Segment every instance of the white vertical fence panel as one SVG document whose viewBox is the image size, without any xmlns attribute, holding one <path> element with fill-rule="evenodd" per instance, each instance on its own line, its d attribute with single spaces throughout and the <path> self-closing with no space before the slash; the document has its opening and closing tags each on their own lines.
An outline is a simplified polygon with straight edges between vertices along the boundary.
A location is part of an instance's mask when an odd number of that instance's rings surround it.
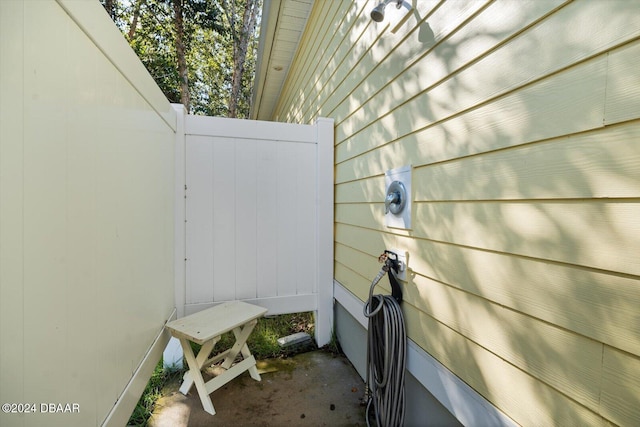
<svg viewBox="0 0 640 427">
<path fill-rule="evenodd" d="M 191 196 L 186 214 L 186 240 L 189 244 L 186 249 L 186 255 L 190 262 L 186 263 L 186 283 L 196 283 L 198 286 L 186 286 L 185 298 L 186 304 L 213 301 L 213 266 L 209 262 L 213 257 L 213 195 L 211 188 L 213 181 L 213 170 L 209 166 L 213 158 L 213 145 L 210 138 L 199 136 L 191 136 L 186 142 L 189 148 L 186 152 L 186 179 L 188 192 Z"/>
<path fill-rule="evenodd" d="M 296 255 L 295 259 L 296 281 L 296 288 L 299 293 L 316 293 L 317 287 L 317 273 L 316 269 L 317 259 L 317 212 L 318 208 L 317 201 L 317 146 L 297 145 L 296 174 L 296 203 L 291 208 L 290 220 L 296 225 Z"/>
<path fill-rule="evenodd" d="M 300 125 L 218 118 L 187 116 L 185 121 L 186 143 L 186 276 L 184 313 L 189 314 L 224 301 L 240 299 L 265 306 L 274 314 L 318 310 L 318 292 L 321 285 L 332 289 L 332 278 L 325 284 L 319 284 L 319 268 L 332 272 L 332 260 L 321 262 L 319 258 L 319 225 L 322 218 L 332 218 L 332 203 L 323 205 L 324 212 L 319 211 L 319 191 L 326 185 L 331 195 L 333 181 L 320 184 L 318 162 L 318 125 Z M 328 144 L 333 147 L 332 132 L 324 132 Z M 324 293 L 324 298 L 332 299 L 331 291 Z M 331 250 L 332 239 L 324 244 Z M 322 307 L 330 307 L 330 302 Z"/>
<path fill-rule="evenodd" d="M 297 157 L 295 151 L 295 143 L 279 142 L 276 169 L 277 177 L 277 185 L 273 192 L 277 200 L 277 216 L 275 225 L 277 230 L 276 251 L 274 260 L 277 266 L 277 295 L 294 295 L 296 291 L 296 230 L 295 215 L 297 202 L 296 185 L 296 165 Z"/>
<path fill-rule="evenodd" d="M 236 164 L 234 144 L 235 140 L 231 138 L 213 138 L 213 153 L 212 164 L 202 164 L 203 167 L 213 167 L 213 178 L 211 190 L 213 197 L 213 212 L 212 216 L 213 226 L 212 242 L 213 246 L 213 259 L 203 260 L 206 264 L 201 267 L 213 266 L 213 283 L 207 284 L 187 283 L 187 286 L 213 286 L 213 301 L 235 300 L 235 253 L 236 239 L 235 233 L 236 223 L 234 206 L 236 198 L 235 183 L 235 172 Z M 187 196 L 187 210 L 189 210 L 192 196 L 188 191 Z M 187 230 L 191 225 L 187 223 Z M 193 252 L 198 251 L 195 247 Z M 188 259 L 188 264 L 192 261 Z M 187 151 L 189 147 L 187 142 Z"/>
<path fill-rule="evenodd" d="M 256 298 L 257 292 L 257 184 L 259 180 L 256 169 L 257 163 L 257 141 L 243 139 L 235 141 L 236 158 L 235 185 L 236 202 L 234 208 L 237 225 L 235 233 L 236 237 L 235 266 L 236 281 L 235 298 L 240 299 Z"/>
<path fill-rule="evenodd" d="M 186 256 L 185 250 L 186 202 L 184 196 L 185 176 L 186 172 L 185 167 L 186 161 L 184 124 L 186 112 L 183 104 L 172 104 L 172 108 L 176 111 L 176 135 L 174 149 L 175 164 L 174 179 L 174 239 L 175 243 L 174 258 L 174 294 L 176 311 L 176 315 L 180 317 L 184 316 L 185 295 L 184 290 L 185 290 L 186 266 L 184 261 Z"/>
<path fill-rule="evenodd" d="M 256 146 L 257 159 L 256 172 L 258 178 L 256 184 L 257 188 L 256 199 L 257 210 L 256 229 L 257 277 L 260 284 L 257 288 L 257 298 L 277 297 L 277 266 L 272 255 L 277 250 L 273 243 L 277 241 L 278 232 L 275 226 L 278 215 L 278 201 L 274 192 L 278 181 L 273 165 L 276 164 L 278 143 L 274 141 L 260 141 Z"/>
<path fill-rule="evenodd" d="M 98 2 L 64 0 L 52 1 L 0 1 L 0 347 L 0 402 L 66 402 L 81 407 L 77 413 L 0 414 L 0 426 L 120 426 L 125 425 L 169 337 L 163 327 L 174 313 L 174 148 L 177 114 Z"/>
</svg>

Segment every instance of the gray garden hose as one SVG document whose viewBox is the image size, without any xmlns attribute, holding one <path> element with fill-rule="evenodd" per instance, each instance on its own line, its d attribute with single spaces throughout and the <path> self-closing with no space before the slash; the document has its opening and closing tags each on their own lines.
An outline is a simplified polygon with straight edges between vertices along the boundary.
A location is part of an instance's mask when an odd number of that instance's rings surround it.
<svg viewBox="0 0 640 427">
<path fill-rule="evenodd" d="M 373 290 L 382 277 L 387 273 L 395 276 L 395 271 L 386 257 L 382 268 L 371 284 L 369 298 L 364 307 L 364 315 L 368 317 L 367 370 L 366 390 L 367 406 L 366 412 L 367 424 L 370 427 L 370 417 L 372 409 L 378 427 L 391 427 L 402 426 L 404 422 L 405 406 L 405 394 L 404 387 L 406 356 L 406 331 L 403 317 L 399 302 L 390 295 L 373 295 Z"/>
</svg>

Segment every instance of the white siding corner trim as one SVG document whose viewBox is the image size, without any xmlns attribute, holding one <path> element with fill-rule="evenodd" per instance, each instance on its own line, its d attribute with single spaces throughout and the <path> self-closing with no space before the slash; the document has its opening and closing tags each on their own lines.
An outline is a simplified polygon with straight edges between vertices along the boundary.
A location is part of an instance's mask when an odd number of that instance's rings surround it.
<svg viewBox="0 0 640 427">
<path fill-rule="evenodd" d="M 407 369 L 420 383 L 428 391 L 463 425 L 483 425 L 516 427 L 516 423 L 459 378 L 438 361 L 409 339 L 408 344 Z M 363 314 L 363 302 L 344 287 L 344 286 L 334 279 L 334 298 L 339 303 L 366 329 L 368 325 L 368 320 Z"/>
</svg>

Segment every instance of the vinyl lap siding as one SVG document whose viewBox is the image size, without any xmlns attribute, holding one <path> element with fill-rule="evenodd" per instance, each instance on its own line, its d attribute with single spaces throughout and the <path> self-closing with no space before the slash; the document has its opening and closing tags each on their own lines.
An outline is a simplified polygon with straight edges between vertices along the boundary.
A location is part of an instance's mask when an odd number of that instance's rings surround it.
<svg viewBox="0 0 640 427">
<path fill-rule="evenodd" d="M 640 263 L 640 202 L 640 3 L 623 1 L 500 0 L 492 1 L 419 1 L 412 12 L 388 7 L 385 21 L 375 25 L 368 16 L 376 2 L 316 2 L 274 117 L 280 121 L 309 123 L 320 115 L 336 119 L 336 226 L 335 279 L 365 301 L 370 281 L 379 268 L 376 259 L 384 247 L 399 247 L 409 251 L 410 283 L 405 286 L 405 312 L 410 338 L 513 419 L 522 425 L 634 425 L 640 423 L 640 320 Z M 413 230 L 388 229 L 383 220 L 384 171 L 407 164 L 413 165 Z"/>
</svg>

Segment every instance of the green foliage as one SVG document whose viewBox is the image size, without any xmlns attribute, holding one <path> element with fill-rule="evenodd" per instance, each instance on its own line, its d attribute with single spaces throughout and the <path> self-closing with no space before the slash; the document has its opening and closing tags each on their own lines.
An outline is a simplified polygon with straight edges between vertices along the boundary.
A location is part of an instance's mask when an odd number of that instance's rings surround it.
<svg viewBox="0 0 640 427">
<path fill-rule="evenodd" d="M 149 381 L 130 418 L 127 424 L 129 426 L 146 426 L 149 419 L 155 407 L 156 402 L 162 395 L 163 388 L 171 381 L 183 375 L 184 369 L 164 369 L 162 358 L 155 368 Z"/>
<path fill-rule="evenodd" d="M 294 348 L 282 349 L 277 342 L 279 338 L 299 332 L 305 332 L 313 337 L 314 332 L 313 313 L 309 312 L 302 313 L 288 314 L 260 318 L 254 330 L 248 339 L 246 343 L 257 360 L 279 357 L 288 357 L 300 352 L 300 349 Z M 212 354 L 225 350 L 231 347 L 235 341 L 232 331 L 222 335 L 220 340 L 213 349 Z M 196 353 L 200 350 L 200 346 L 191 342 L 192 347 Z M 303 349 L 306 351 L 316 347 Z"/>
<path fill-rule="evenodd" d="M 289 356 L 298 351 L 293 349 L 282 349 L 277 342 L 278 338 L 290 335 L 299 332 L 305 332 L 313 337 L 314 331 L 313 313 L 303 313 L 287 314 L 278 316 L 261 318 L 255 328 L 247 343 L 252 353 L 258 359 Z M 230 345 L 233 340 L 233 336 L 228 336 L 229 342 L 221 345 Z"/>
<path fill-rule="evenodd" d="M 187 65 L 191 103 L 189 110 L 194 114 L 217 116 L 227 116 L 234 62 L 233 51 L 234 32 L 222 8 L 222 0 L 181 0 L 184 15 L 185 57 Z M 178 71 L 175 43 L 174 13 L 171 0 L 113 0 L 114 21 L 149 72 L 170 102 L 180 103 L 180 81 Z M 248 51 L 242 81 L 242 87 L 238 102 L 237 118 L 245 118 L 249 116 L 253 81 L 254 78 L 258 35 L 256 30 Z M 242 22 L 242 15 L 246 0 L 235 0 L 236 21 Z M 107 0 L 100 0 L 105 6 Z M 132 31 L 133 22 L 137 23 Z"/>
<path fill-rule="evenodd" d="M 335 355 L 339 354 L 343 354 L 340 344 L 338 340 L 337 335 L 335 330 L 332 330 L 330 341 L 326 345 L 322 347 L 322 350 Z"/>
<path fill-rule="evenodd" d="M 180 101 L 180 88 L 175 47 L 175 36 L 172 19 L 172 11 L 169 2 L 158 2 L 146 1 L 147 10 L 141 8 L 138 27 L 133 36 L 129 41 L 131 46 L 163 92 L 169 101 L 175 103 Z"/>
</svg>

